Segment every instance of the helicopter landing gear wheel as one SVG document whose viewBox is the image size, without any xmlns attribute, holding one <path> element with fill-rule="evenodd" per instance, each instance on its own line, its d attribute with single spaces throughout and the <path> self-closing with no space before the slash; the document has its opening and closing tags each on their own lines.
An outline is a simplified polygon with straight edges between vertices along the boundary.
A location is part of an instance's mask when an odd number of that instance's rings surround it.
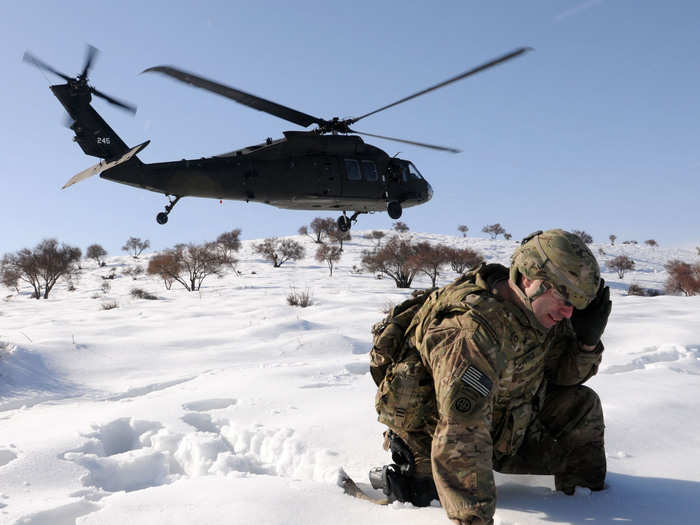
<svg viewBox="0 0 700 525">
<path fill-rule="evenodd" d="M 400 218 L 402 214 L 402 207 L 398 201 L 390 201 L 387 206 L 387 210 L 389 217 L 396 220 Z"/>
<path fill-rule="evenodd" d="M 183 196 L 169 196 L 168 194 L 169 199 L 169 203 L 165 207 L 165 212 L 161 212 L 157 214 L 156 218 L 157 224 L 163 225 L 168 222 L 168 216 L 171 211 L 175 205 L 180 199 Z"/>
<path fill-rule="evenodd" d="M 342 232 L 346 232 L 350 230 L 351 226 L 351 221 L 347 216 L 343 215 L 342 215 L 337 219 L 337 223 L 338 229 Z"/>
</svg>

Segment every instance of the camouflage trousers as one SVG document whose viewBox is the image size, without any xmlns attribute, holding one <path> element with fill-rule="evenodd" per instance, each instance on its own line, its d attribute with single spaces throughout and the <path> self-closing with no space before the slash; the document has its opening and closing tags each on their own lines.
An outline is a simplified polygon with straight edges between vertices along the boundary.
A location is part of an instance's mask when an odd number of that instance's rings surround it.
<svg viewBox="0 0 700 525">
<path fill-rule="evenodd" d="M 515 455 L 493 458 L 493 468 L 500 473 L 554 475 L 556 489 L 572 495 L 577 485 L 595 490 L 603 490 L 606 473 L 606 459 L 604 447 L 604 421 L 600 399 L 594 391 L 584 386 L 556 386 L 548 388 L 542 408 L 529 425 L 522 444 Z M 400 429 L 392 429 L 412 451 L 414 464 L 413 475 L 423 486 L 425 480 L 433 478 L 430 457 L 432 437 L 428 432 L 407 432 Z M 385 449 L 390 446 L 385 438 Z"/>
</svg>

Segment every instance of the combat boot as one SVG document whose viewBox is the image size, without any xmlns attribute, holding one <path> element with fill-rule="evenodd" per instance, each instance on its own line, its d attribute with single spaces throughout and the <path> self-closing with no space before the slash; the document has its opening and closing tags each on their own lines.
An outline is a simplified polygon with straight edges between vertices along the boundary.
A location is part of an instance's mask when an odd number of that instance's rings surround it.
<svg viewBox="0 0 700 525">
<path fill-rule="evenodd" d="M 418 507 L 422 507 L 429 506 L 432 500 L 437 500 L 438 496 L 433 479 L 421 479 L 412 477 L 402 473 L 401 469 L 396 464 L 391 464 L 381 467 L 377 467 L 370 470 L 369 475 L 370 482 L 373 488 L 377 490 L 381 490 L 390 500 L 397 500 L 401 502 L 409 502 Z"/>
</svg>

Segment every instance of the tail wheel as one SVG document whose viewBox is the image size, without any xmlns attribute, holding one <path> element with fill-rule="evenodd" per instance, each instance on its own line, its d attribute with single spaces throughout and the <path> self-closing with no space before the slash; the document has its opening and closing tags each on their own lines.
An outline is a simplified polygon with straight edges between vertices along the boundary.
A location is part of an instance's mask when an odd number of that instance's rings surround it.
<svg viewBox="0 0 700 525">
<path fill-rule="evenodd" d="M 390 218 L 395 220 L 400 218 L 402 214 L 402 207 L 398 201 L 390 201 L 387 206 L 387 211 Z"/>
</svg>

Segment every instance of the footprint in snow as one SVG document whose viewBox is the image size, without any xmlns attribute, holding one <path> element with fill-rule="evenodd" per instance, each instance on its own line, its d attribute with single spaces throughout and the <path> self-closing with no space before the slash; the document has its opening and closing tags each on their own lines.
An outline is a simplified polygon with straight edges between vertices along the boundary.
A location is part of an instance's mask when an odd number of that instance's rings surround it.
<svg viewBox="0 0 700 525">
<path fill-rule="evenodd" d="M 201 412 L 219 409 L 223 409 L 237 404 L 237 400 L 232 398 L 215 398 L 213 399 L 207 399 L 196 401 L 186 403 L 182 405 L 182 409 L 190 411 Z"/>
</svg>

